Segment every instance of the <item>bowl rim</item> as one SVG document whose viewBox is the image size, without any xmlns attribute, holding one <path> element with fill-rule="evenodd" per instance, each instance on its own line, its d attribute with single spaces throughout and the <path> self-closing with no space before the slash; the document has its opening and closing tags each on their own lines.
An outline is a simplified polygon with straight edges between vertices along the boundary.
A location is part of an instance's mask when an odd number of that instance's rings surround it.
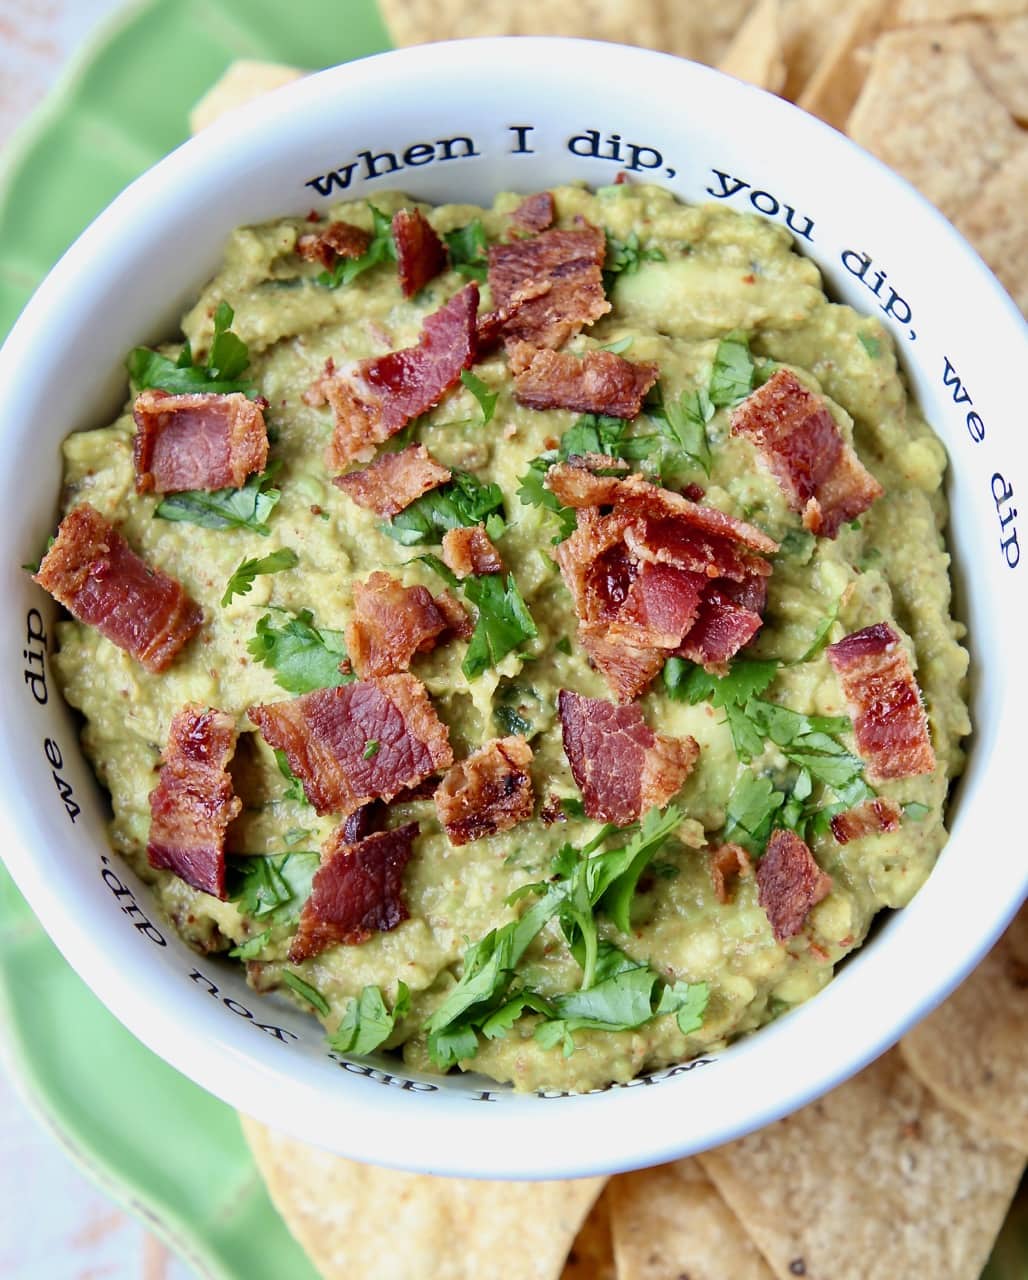
<svg viewBox="0 0 1028 1280">
<path fill-rule="evenodd" d="M 944 964 L 917 974 L 925 982 L 916 1001 L 902 983 L 903 998 L 885 999 L 873 1032 L 827 1055 L 815 1056 L 807 1070 L 788 1078 L 789 1048 L 772 1050 L 784 1040 L 802 1042 L 815 1000 L 718 1056 L 749 1057 L 758 1043 L 783 1073 L 766 1099 L 743 1099 L 734 1116 L 701 1116 L 685 1140 L 667 1123 L 659 1090 L 628 1087 L 610 1092 L 638 1100 L 623 1108 L 627 1131 L 616 1154 L 586 1132 L 595 1127 L 596 1106 L 606 1107 L 607 1093 L 566 1100 L 561 1112 L 544 1108 L 530 1121 L 521 1106 L 504 1106 L 493 1130 L 510 1143 L 504 1155 L 477 1150 L 477 1136 L 454 1139 L 455 1107 L 403 1118 L 422 1130 L 409 1150 L 398 1156 L 380 1151 L 381 1122 L 396 1114 L 389 1088 L 360 1101 L 372 1118 L 359 1117 L 342 1148 L 334 1138 L 327 1143 L 356 1158 L 430 1172 L 499 1177 L 568 1177 L 653 1164 L 724 1142 L 778 1118 L 839 1083 L 889 1047 L 910 1025 L 937 1004 L 984 955 L 1028 891 L 1028 871 L 1011 868 L 1005 881 L 1008 898 L 990 897 L 973 945 L 944 952 Z M 780 99 L 709 68 L 662 53 L 601 42 L 544 37 L 503 37 L 456 41 L 389 52 L 320 72 L 253 105 L 241 120 L 226 118 L 155 165 L 117 197 L 65 254 L 30 301 L 0 353 L 0 390 L 18 380 L 18 363 L 27 356 L 45 328 L 47 310 L 94 269 L 93 253 L 107 251 L 119 225 L 136 216 L 161 186 L 211 165 L 250 134 L 297 116 L 326 89 L 345 99 L 375 89 L 384 65 L 413 79 L 437 77 L 446 65 L 457 70 L 467 59 L 493 59 L 536 76 L 543 65 L 559 65 L 572 52 L 598 67 L 632 63 L 633 78 L 650 70 L 659 81 L 671 71 L 757 107 L 765 117 L 840 150 L 891 192 L 901 213 L 927 222 L 957 256 L 969 263 L 994 312 L 1024 328 L 1017 309 L 974 251 L 930 204 L 903 180 L 838 132 Z M 324 1085 L 266 1065 L 226 1036 L 210 1017 L 199 1019 L 204 1036 L 191 1043 L 181 1037 L 181 1012 L 155 1007 L 112 951 L 109 955 L 38 865 L 31 852 L 46 833 L 31 811 L 19 828 L 9 819 L 4 857 L 16 881 L 56 944 L 105 1004 L 148 1047 L 216 1095 L 266 1122 L 313 1142 L 327 1145 L 319 1109 L 324 1103 Z M 18 776 L 17 745 L 0 729 L 0 757 L 8 777 Z M 1009 674 L 1009 695 L 1028 707 L 1026 678 L 1014 668 Z M 527 1127 L 544 1140 L 544 1157 L 519 1131 Z M 828 988 L 848 989 L 854 983 L 845 967 Z M 287 1115 L 282 1114 L 280 1088 L 294 1090 Z M 564 1133 L 577 1135 L 580 1147 L 571 1151 Z M 916 899 L 930 891 L 931 877 Z"/>
</svg>

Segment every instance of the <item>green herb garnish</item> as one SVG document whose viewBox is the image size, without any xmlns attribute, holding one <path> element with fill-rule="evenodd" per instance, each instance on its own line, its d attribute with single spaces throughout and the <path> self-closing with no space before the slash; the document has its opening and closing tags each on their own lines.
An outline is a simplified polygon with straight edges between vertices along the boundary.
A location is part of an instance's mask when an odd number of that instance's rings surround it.
<svg viewBox="0 0 1028 1280">
<path fill-rule="evenodd" d="M 263 557 L 244 559 L 230 577 L 220 603 L 224 609 L 235 596 L 248 594 L 252 589 L 256 576 L 276 573 L 294 568 L 300 562 L 297 554 L 292 548 L 281 548 Z"/>
<path fill-rule="evenodd" d="M 373 222 L 372 239 L 366 251 L 358 258 L 340 257 L 332 269 L 323 271 L 315 277 L 317 283 L 332 289 L 349 284 L 360 275 L 380 263 L 397 260 L 397 253 L 392 234 L 392 218 L 369 204 Z"/>
<path fill-rule="evenodd" d="M 427 555 L 420 558 L 455 589 L 461 590 L 468 601 L 477 607 L 478 614 L 461 670 L 470 681 L 497 664 L 526 641 L 537 637 L 538 630 L 524 601 L 512 574 L 488 574 L 460 579 L 434 555 Z"/>
<path fill-rule="evenodd" d="M 499 393 L 491 390 L 485 382 L 469 370 L 465 369 L 461 371 L 460 378 L 462 383 L 475 397 L 483 411 L 483 425 L 487 425 L 493 417 Z"/>
<path fill-rule="evenodd" d="M 398 1020 L 407 1014 L 410 1008 L 410 993 L 406 984 L 399 980 L 396 1000 L 391 1012 L 387 1009 L 380 987 L 370 985 L 363 988 L 359 997 L 350 1000 L 335 1032 L 328 1036 L 328 1045 L 336 1052 L 361 1056 L 371 1053 L 386 1041 L 392 1033 Z"/>
<path fill-rule="evenodd" d="M 245 528 L 265 537 L 271 533 L 266 521 L 281 497 L 280 490 L 269 486 L 280 465 L 272 464 L 263 473 L 250 477 L 242 487 L 212 491 L 187 491 L 166 495 L 155 509 L 153 517 L 179 522 L 185 522 L 211 529 Z"/>
<path fill-rule="evenodd" d="M 443 237 L 448 248 L 451 268 L 466 278 L 484 282 L 488 273 L 487 241 L 483 224 L 480 219 L 476 218 L 464 227 L 445 233 Z"/>
<path fill-rule="evenodd" d="M 283 796 L 288 800 L 305 804 L 309 804 L 301 780 L 292 771 L 285 750 L 274 748 L 274 755 L 279 772 L 287 782 L 287 786 Z"/>
<path fill-rule="evenodd" d="M 720 340 L 717 350 L 709 382 L 709 398 L 714 405 L 720 407 L 732 407 L 748 396 L 753 388 L 755 379 L 755 366 L 749 347 L 748 337 L 743 331 L 733 331 Z"/>
<path fill-rule="evenodd" d="M 285 969 L 281 975 L 283 982 L 306 1001 L 316 1010 L 326 1017 L 330 1012 L 329 1005 L 320 992 L 291 970 Z"/>
<path fill-rule="evenodd" d="M 497 484 L 484 484 L 469 472 L 453 470 L 451 481 L 423 495 L 383 526 L 382 530 L 391 538 L 405 546 L 439 543 L 447 530 L 464 526 L 473 526 L 484 522 L 491 537 L 498 537 L 505 527 L 503 492 Z"/>
<path fill-rule="evenodd" d="M 247 650 L 255 659 L 274 670 L 277 685 L 293 693 L 304 693 L 320 688 L 334 687 L 351 682 L 355 677 L 339 670 L 340 663 L 347 657 L 342 631 L 314 628 L 312 612 L 303 610 L 280 627 L 274 626 L 272 616 L 266 613 L 258 622 L 255 636 L 248 642 Z"/>
<path fill-rule="evenodd" d="M 857 338 L 867 354 L 872 359 L 878 359 L 881 353 L 880 343 L 877 337 L 858 332 Z"/>
<path fill-rule="evenodd" d="M 606 251 L 603 270 L 603 280 L 605 292 L 609 294 L 619 276 L 633 274 L 638 271 L 642 261 L 666 261 L 666 256 L 660 248 L 654 246 L 643 248 L 636 231 L 632 231 L 624 241 L 613 236 L 609 231 L 605 231 L 606 241 Z"/>
<path fill-rule="evenodd" d="M 286 924 L 294 921 L 310 894 L 312 879 L 320 864 L 320 855 L 315 852 L 292 851 L 279 855 L 231 856 L 227 861 L 228 899 L 239 902 L 241 911 L 250 918 L 272 924 Z"/>
<path fill-rule="evenodd" d="M 362 753 L 363 760 L 371 760 L 377 755 L 381 748 L 381 744 L 379 740 L 375 739 L 369 739 L 366 743 Z"/>
<path fill-rule="evenodd" d="M 206 364 L 195 365 L 188 340 L 184 345 L 178 358 L 174 361 L 146 347 L 133 348 L 127 359 L 126 365 L 133 386 L 139 391 L 152 388 L 173 394 L 241 392 L 253 397 L 257 394 L 252 383 L 239 378 L 249 365 L 248 346 L 230 329 L 235 313 L 226 301 L 222 301 L 214 314 L 214 335 Z"/>
<path fill-rule="evenodd" d="M 555 495 L 544 484 L 546 474 L 557 458 L 556 452 L 548 455 L 541 455 L 530 461 L 528 471 L 522 475 L 517 493 L 522 505 L 534 506 L 553 513 L 557 517 L 559 532 L 551 541 L 558 544 L 574 532 L 577 524 L 577 516 L 574 509 L 561 504 Z"/>
</svg>

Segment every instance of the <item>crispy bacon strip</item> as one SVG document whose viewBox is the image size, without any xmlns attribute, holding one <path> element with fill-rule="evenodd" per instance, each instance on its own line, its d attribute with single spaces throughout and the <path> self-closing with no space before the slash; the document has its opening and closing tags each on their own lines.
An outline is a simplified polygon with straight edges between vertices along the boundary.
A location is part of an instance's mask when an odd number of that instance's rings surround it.
<svg viewBox="0 0 1028 1280">
<path fill-rule="evenodd" d="M 936 763 L 919 689 L 908 658 L 898 635 L 888 623 L 881 622 L 849 635 L 827 649 L 827 655 L 840 680 L 852 716 L 857 750 L 868 766 L 868 776 L 871 780 L 907 777 L 934 772 Z"/>
<path fill-rule="evenodd" d="M 474 632 L 475 625 L 468 612 L 463 605 L 450 590 L 444 589 L 435 598 L 435 604 L 446 620 L 447 632 L 458 638 L 468 640 Z"/>
<path fill-rule="evenodd" d="M 299 237 L 296 248 L 300 256 L 310 261 L 319 263 L 327 270 L 331 270 L 338 258 L 357 259 L 367 252 L 372 240 L 371 233 L 354 225 L 341 221 L 335 221 L 316 233 L 309 233 Z"/>
<path fill-rule="evenodd" d="M 424 321 L 418 345 L 359 362 L 349 377 L 327 372 L 313 384 L 304 397 L 311 405 L 331 404 L 335 417 L 335 430 L 326 457 L 330 469 L 340 470 L 355 460 L 369 457 L 371 448 L 389 438 L 412 420 L 434 407 L 458 381 L 462 370 L 472 366 L 476 348 L 476 315 L 479 297 L 477 285 L 472 281 Z"/>
<path fill-rule="evenodd" d="M 385 517 L 396 515 L 425 493 L 451 479 L 451 472 L 436 461 L 422 443 L 413 443 L 398 451 L 382 453 L 367 469 L 352 471 L 333 480 L 334 484 L 344 492 L 358 505 Z"/>
<path fill-rule="evenodd" d="M 404 297 L 411 298 L 448 265 L 448 255 L 445 246 L 429 222 L 418 209 L 410 211 L 401 209 L 394 216 L 392 222 L 392 234 L 397 253 L 398 274 Z"/>
<path fill-rule="evenodd" d="M 141 391 L 134 402 L 133 415 L 137 429 L 133 445 L 137 493 L 191 491 L 241 487 L 249 475 L 265 469 L 268 453 L 267 431 L 261 406 L 240 393 L 222 394 L 209 393 L 174 395 L 155 389 Z"/>
<path fill-rule="evenodd" d="M 634 419 L 640 412 L 644 397 L 660 375 L 658 365 L 651 363 L 634 363 L 610 351 L 592 350 L 579 357 L 570 353 L 538 348 L 526 342 L 514 342 L 509 347 L 515 397 L 519 403 L 535 410 L 567 409 L 583 413 L 603 414 L 625 419 Z"/>
<path fill-rule="evenodd" d="M 524 341 L 539 347 L 556 348 L 612 309 L 603 292 L 602 269 L 606 246 L 603 230 L 588 225 L 576 230 L 547 230 L 534 237 L 490 246 L 488 278 L 495 309 L 501 313 L 510 308 L 510 314 L 501 327 L 507 344 Z M 536 297 L 527 299 L 527 288 L 540 291 Z"/>
<path fill-rule="evenodd" d="M 201 625 L 203 613 L 175 579 L 149 566 L 133 552 L 123 537 L 87 502 L 70 511 L 61 522 L 55 542 L 44 557 L 34 580 L 59 601 L 78 621 L 96 627 L 109 641 L 126 650 L 152 673 L 163 671 Z"/>
<path fill-rule="evenodd" d="M 709 579 L 703 574 L 692 573 L 666 564 L 643 562 L 631 583 L 623 602 L 607 631 L 607 639 L 640 647 L 672 650 L 681 644 L 697 618 L 704 592 L 708 589 Z"/>
<path fill-rule="evenodd" d="M 423 684 L 409 674 L 398 674 L 327 689 L 320 689 L 291 700 L 251 708 L 249 715 L 271 747 L 284 751 L 294 774 L 301 779 L 307 798 L 319 814 L 337 812 L 346 815 L 375 799 L 389 800 L 454 762 L 447 731 L 436 715 Z M 369 743 L 379 743 L 373 754 L 368 752 Z"/>
<path fill-rule="evenodd" d="M 403 893 L 403 877 L 420 826 L 413 822 L 395 829 L 373 833 L 353 843 L 348 841 L 345 824 L 336 829 L 323 846 L 322 863 L 312 880 L 311 894 L 302 910 L 297 931 L 292 941 L 288 957 L 291 963 L 300 963 L 335 945 L 359 945 L 376 933 L 391 931 L 409 917 Z"/>
<path fill-rule="evenodd" d="M 571 455 L 566 462 L 556 463 L 548 469 L 544 483 L 562 505 L 579 509 L 586 507 L 613 505 L 617 500 L 623 475 L 597 474 L 614 472 L 621 473 L 627 471 L 628 465 L 625 461 L 601 454 Z"/>
<path fill-rule="evenodd" d="M 543 232 L 551 226 L 556 216 L 555 202 L 551 192 L 543 191 L 524 198 L 511 216 L 512 229 L 534 233 Z"/>
<path fill-rule="evenodd" d="M 746 850 L 738 844 L 726 843 L 711 851 L 709 866 L 712 881 L 716 897 L 721 904 L 727 904 L 731 899 L 729 884 L 733 879 L 748 877 L 752 872 L 752 863 Z"/>
<path fill-rule="evenodd" d="M 223 900 L 225 896 L 225 836 L 228 825 L 241 813 L 242 801 L 236 797 L 227 767 L 236 749 L 237 732 L 233 718 L 219 710 L 187 704 L 173 717 L 157 785 L 150 793 L 151 824 L 147 844 L 148 861 L 152 867 L 169 870 L 194 888 Z"/>
<path fill-rule="evenodd" d="M 833 835 L 838 843 L 844 845 L 854 840 L 870 834 L 897 830 L 900 825 L 902 814 L 898 806 L 886 797 L 877 797 L 851 809 L 832 817 L 830 823 Z"/>
<path fill-rule="evenodd" d="M 486 532 L 483 523 L 475 526 L 463 526 L 445 531 L 441 545 L 442 559 L 446 566 L 461 579 L 471 576 L 505 572 L 502 558 Z"/>
<path fill-rule="evenodd" d="M 620 701 L 630 700 L 645 689 L 669 653 L 678 652 L 716 672 L 760 629 L 766 596 L 764 581 L 772 568 L 766 558 L 778 545 L 758 529 L 717 510 L 649 484 L 640 477 L 602 477 L 566 464 L 551 469 L 546 482 L 566 506 L 582 501 L 576 531 L 557 548 L 556 557 L 575 604 L 581 640 Z M 600 505 L 614 508 L 606 515 L 597 512 Z"/>
<path fill-rule="evenodd" d="M 700 750 L 692 737 L 676 738 L 655 734 L 647 725 L 638 705 L 620 706 L 563 689 L 557 695 L 564 749 L 574 778 L 583 795 L 585 811 L 589 817 L 623 826 L 638 819 L 641 813 L 651 807 L 663 807 L 678 792 L 693 766 Z"/>
<path fill-rule="evenodd" d="M 805 527 L 819 535 L 834 538 L 840 526 L 863 512 L 884 492 L 881 486 L 864 467 L 852 447 L 844 439 L 835 420 L 823 401 L 804 387 L 790 370 L 780 368 L 736 409 L 732 418 L 732 433 L 750 438 L 781 486 L 793 510 L 802 513 Z"/>
<path fill-rule="evenodd" d="M 506 830 L 533 816 L 534 794 L 529 770 L 533 752 L 524 737 L 517 735 L 490 741 L 466 758 L 451 767 L 435 792 L 436 810 L 452 845 L 462 845 Z"/>
<path fill-rule="evenodd" d="M 478 317 L 476 333 L 478 353 L 479 356 L 495 347 L 500 340 L 504 328 L 526 304 L 550 292 L 552 285 L 548 279 L 534 280 L 530 279 L 514 291 L 511 297 L 504 306 L 484 313 Z"/>
<path fill-rule="evenodd" d="M 448 628 L 448 618 L 437 606 L 430 592 L 423 586 L 406 587 L 388 573 L 376 570 L 366 581 L 355 583 L 353 588 L 354 610 L 345 632 L 346 647 L 354 670 L 363 678 L 386 676 L 408 669 L 415 654 L 431 650 Z"/>
<path fill-rule="evenodd" d="M 806 843 L 790 830 L 778 827 L 772 834 L 763 856 L 757 864 L 758 901 L 766 913 L 776 940 L 783 943 L 800 932 L 811 909 L 831 891 L 834 882 L 819 867 Z"/>
</svg>

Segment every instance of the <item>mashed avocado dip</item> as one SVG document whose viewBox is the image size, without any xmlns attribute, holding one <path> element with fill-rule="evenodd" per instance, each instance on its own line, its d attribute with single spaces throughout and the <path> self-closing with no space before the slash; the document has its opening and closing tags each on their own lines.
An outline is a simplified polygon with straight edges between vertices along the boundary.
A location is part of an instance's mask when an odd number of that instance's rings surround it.
<svg viewBox="0 0 1028 1280">
<path fill-rule="evenodd" d="M 424 211 L 438 233 L 450 233 L 450 266 L 407 301 L 390 255 L 333 289 L 295 249 L 312 224 L 294 218 L 234 232 L 221 268 L 182 323 L 193 354 L 210 350 L 219 303 L 234 309 L 233 331 L 249 350 L 246 376 L 266 400 L 273 476 L 248 491 L 267 517 L 218 528 L 194 510 L 171 520 L 159 494 L 135 493 L 132 404 L 111 426 L 74 434 L 63 445 L 67 508 L 90 502 L 150 564 L 177 579 L 205 611 L 202 629 L 164 673 L 152 674 L 89 626 L 61 623 L 56 663 L 67 700 L 84 715 L 83 744 L 112 800 L 111 843 L 153 886 L 176 929 L 199 950 L 234 955 L 258 991 L 280 990 L 320 1016 L 337 1051 L 360 1053 L 380 1044 L 426 1072 L 457 1064 L 519 1087 L 594 1088 L 720 1047 L 814 995 L 863 938 L 879 909 L 903 907 L 926 879 L 944 842 L 947 786 L 962 768 L 967 657 L 950 611 L 943 448 L 908 397 L 888 335 L 875 320 L 826 300 L 816 266 L 797 254 L 782 227 L 717 206 L 685 207 L 660 188 L 626 185 L 555 190 L 558 227 L 580 218 L 608 233 L 604 285 L 613 309 L 566 346 L 578 355 L 604 347 L 658 367 L 663 417 L 652 397 L 632 425 L 518 404 L 502 347 L 480 356 L 472 373 L 404 436 L 423 442 L 436 460 L 502 492 L 502 520 L 488 526 L 535 626 L 509 654 L 470 676 L 462 669 L 468 644 L 457 639 L 413 660 L 460 761 L 488 740 L 520 733 L 531 744 L 536 817 L 458 847 L 447 840 L 431 797 L 393 803 L 388 825 L 420 824 L 403 882 L 408 918 L 394 928 L 291 964 L 286 957 L 325 842 L 340 816 L 319 816 L 246 713 L 297 693 L 274 664 L 287 631 L 298 650 L 335 670 L 355 587 L 378 569 L 437 593 L 444 584 L 424 555 L 438 554 L 438 532 L 409 520 L 404 534 L 333 486 L 324 458 L 333 428 L 332 410 L 303 396 L 327 368 L 416 344 L 423 320 L 474 277 L 490 305 L 481 240 L 504 240 L 520 197 L 504 193 L 489 211 L 458 204 Z M 673 805 L 621 834 L 585 817 L 562 744 L 558 690 L 610 700 L 610 688 L 576 639 L 576 613 L 552 555 L 570 513 L 552 510 L 541 480 L 570 430 L 597 447 L 676 491 L 699 485 L 704 503 L 757 526 L 777 541 L 762 628 L 722 681 L 676 658 L 640 700 L 648 724 L 660 734 L 696 739 L 699 757 Z M 848 724 L 819 719 L 848 713 L 825 645 L 884 621 L 904 639 L 926 704 L 936 771 L 874 784 L 903 814 L 898 827 L 838 843 L 827 820 L 866 788 Z M 223 902 L 148 864 L 149 803 L 173 715 L 188 702 L 227 711 L 241 730 L 231 775 L 244 809 L 228 831 L 231 897 Z M 808 533 L 750 440 L 730 433 L 733 379 L 740 399 L 784 364 L 820 396 L 885 493 L 832 539 Z M 797 829 L 832 883 L 794 938 L 776 942 L 753 874 L 740 874 L 722 902 L 711 878 L 711 852 L 731 840 L 759 860 L 773 825 Z M 515 957 L 499 954 L 503 927 L 527 916 L 554 885 L 569 882 L 587 849 L 603 855 L 628 846 L 645 864 L 619 905 L 588 900 L 550 914 Z M 332 216 L 372 231 L 411 201 L 389 195 L 333 209 Z M 492 1003 L 489 1016 L 448 1018 L 474 974 Z M 790 727 L 769 729 L 767 703 L 798 713 Z M 821 733 L 812 757 L 798 751 L 795 734 Z M 666 406 L 701 406 L 684 428 Z M 263 661 L 252 644 L 259 630 L 269 641 Z M 590 994 L 580 990 L 589 948 Z"/>
</svg>

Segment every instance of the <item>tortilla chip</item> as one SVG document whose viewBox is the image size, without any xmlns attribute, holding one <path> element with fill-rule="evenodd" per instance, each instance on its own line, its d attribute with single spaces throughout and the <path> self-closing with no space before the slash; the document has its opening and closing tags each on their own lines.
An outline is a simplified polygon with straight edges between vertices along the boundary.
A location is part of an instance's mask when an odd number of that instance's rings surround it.
<svg viewBox="0 0 1028 1280">
<path fill-rule="evenodd" d="M 844 24 L 852 0 L 782 0 L 781 37 L 786 66 L 786 77 L 782 95 L 793 101 L 797 100 L 833 45 Z"/>
<path fill-rule="evenodd" d="M 966 17 L 1012 17 L 1028 13 L 1028 0 L 899 0 L 896 18 L 896 25 L 943 22 Z"/>
<path fill-rule="evenodd" d="M 618 1280 L 670 1280 L 687 1275 L 690 1280 L 772 1280 L 774 1275 L 738 1220 L 694 1159 L 614 1178 L 605 1194 L 611 1203 L 611 1217 Z"/>
<path fill-rule="evenodd" d="M 1025 221 L 1025 209 L 1028 204 L 1028 141 L 1025 141 L 985 185 L 981 191 L 956 220 L 956 226 L 971 242 L 1009 292 L 1023 313 L 1028 317 L 1028 228 Z"/>
<path fill-rule="evenodd" d="M 352 1162 L 281 1135 L 241 1116 L 244 1132 L 276 1208 L 325 1280 L 353 1280 L 360 1276 L 381 1280 L 478 1280 L 496 1273 L 501 1258 L 504 1280 L 558 1280 L 572 1244 L 605 1182 L 602 1178 L 557 1182 L 493 1182 L 443 1178 L 392 1171 Z"/>
<path fill-rule="evenodd" d="M 834 39 L 797 99 L 798 105 L 840 130 L 844 129 L 851 110 L 859 95 L 868 69 L 869 59 L 862 55 L 863 46 L 875 38 L 885 27 L 892 8 L 892 0 L 854 0 L 838 26 Z"/>
<path fill-rule="evenodd" d="M 832 1093 L 768 1128 L 698 1159 L 781 1280 L 804 1274 L 810 1280 L 895 1280 L 899 1277 L 930 1277 L 934 1280 L 977 1280 L 1025 1167 L 1025 1155 L 989 1136 L 941 1103 L 906 1069 L 898 1051 L 891 1052 Z"/>
<path fill-rule="evenodd" d="M 757 4 L 737 31 L 736 35 L 718 64 L 719 69 L 739 79 L 776 93 L 784 86 L 786 70 L 780 35 L 780 0 L 758 0 Z"/>
<path fill-rule="evenodd" d="M 560 1280 L 618 1280 L 614 1259 L 611 1231 L 609 1199 L 610 1183 L 590 1212 L 571 1248 Z"/>
<path fill-rule="evenodd" d="M 656 0 L 577 0 L 522 0 L 515 6 L 504 0 L 477 0 L 473 5 L 464 0 L 380 0 L 380 8 L 394 42 L 403 45 L 476 36 L 513 35 L 559 35 L 598 39 L 658 49 L 703 61 L 714 62 L 727 46 L 739 22 L 750 7 L 752 0 L 724 0 L 716 6 L 663 4 Z"/>
<path fill-rule="evenodd" d="M 921 28 L 888 33 L 877 40 L 868 77 L 846 127 L 851 137 L 911 181 L 950 218 L 955 217 L 1020 144 L 1020 131 L 1001 102 L 990 92 L 964 52 L 945 49 Z"/>
<path fill-rule="evenodd" d="M 230 64 L 219 79 L 195 105 L 189 113 L 190 134 L 195 135 L 229 112 L 277 88 L 301 78 L 307 72 L 285 64 L 250 60 L 239 60 Z"/>
<path fill-rule="evenodd" d="M 950 998 L 906 1037 L 901 1047 L 907 1066 L 939 1099 L 998 1139 L 1007 1141 L 1028 1154 L 1028 925 L 1028 909 L 1023 909 L 1006 934 L 978 968 Z M 1008 216 L 1019 221 L 1022 243 L 1028 243 L 1024 230 L 1024 199 L 1028 189 L 1028 160 L 1021 163 L 1023 188 L 1020 208 L 1013 207 Z"/>
</svg>

